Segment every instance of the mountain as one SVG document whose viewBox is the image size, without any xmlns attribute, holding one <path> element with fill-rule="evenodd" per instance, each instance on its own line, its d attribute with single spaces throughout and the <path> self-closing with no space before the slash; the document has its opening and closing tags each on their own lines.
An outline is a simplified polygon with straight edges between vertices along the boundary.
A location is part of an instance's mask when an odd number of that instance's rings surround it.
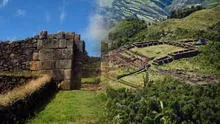
<svg viewBox="0 0 220 124">
<path fill-rule="evenodd" d="M 130 18 L 136 18 L 150 22 L 157 20 L 159 20 L 167 17 L 173 9 L 174 10 L 179 9 L 194 5 L 210 6 L 211 5 L 220 2 L 220 0 L 109 0 L 109 1 L 102 4 L 100 6 L 99 12 L 105 19 L 107 21 L 114 24 L 123 19 Z M 103 1 L 105 0 L 100 0 Z"/>
<path fill-rule="evenodd" d="M 128 42 L 137 42 L 153 40 L 168 41 L 174 41 L 184 39 L 192 39 L 205 38 L 214 41 L 220 41 L 220 5 L 217 6 L 212 8 L 197 11 L 184 18 L 180 19 L 167 19 L 167 20 L 155 23 L 149 24 L 146 23 L 137 19 L 127 19 L 122 21 L 118 23 L 113 27 L 111 29 L 109 35 L 109 39 L 112 43 L 111 45 L 115 48 L 117 48 L 124 44 Z"/>
</svg>

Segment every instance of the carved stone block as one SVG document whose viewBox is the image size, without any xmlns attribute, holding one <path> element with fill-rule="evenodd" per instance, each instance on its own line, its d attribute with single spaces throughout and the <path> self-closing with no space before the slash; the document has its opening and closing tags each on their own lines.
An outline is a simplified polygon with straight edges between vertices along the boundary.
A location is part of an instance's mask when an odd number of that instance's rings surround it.
<svg viewBox="0 0 220 124">
<path fill-rule="evenodd" d="M 62 59 L 60 60 L 65 59 L 71 59 L 73 56 L 73 50 L 71 49 L 57 49 L 56 51 L 55 49 L 54 59 L 58 60 Z"/>
<path fill-rule="evenodd" d="M 53 70 L 53 79 L 57 81 L 61 81 L 64 80 L 64 70 L 60 69 L 61 70 Z"/>
<path fill-rule="evenodd" d="M 55 65 L 55 61 L 41 61 L 40 64 L 40 69 L 43 70 L 50 70 L 56 68 L 54 67 Z"/>
<path fill-rule="evenodd" d="M 64 72 L 64 79 L 66 80 L 70 80 L 71 78 L 71 73 L 72 75 L 71 71 L 73 70 L 69 69 L 65 69 Z"/>
<path fill-rule="evenodd" d="M 31 58 L 35 61 L 38 61 L 39 59 L 39 53 L 35 52 L 37 53 L 33 53 L 33 57 Z"/>
<path fill-rule="evenodd" d="M 39 51 L 39 58 L 41 61 L 44 60 L 53 60 L 54 56 L 54 50 L 52 49 L 43 49 Z"/>
<path fill-rule="evenodd" d="M 71 59 L 69 60 L 57 60 L 55 66 L 56 69 L 71 69 L 72 67 L 72 60 Z"/>
<path fill-rule="evenodd" d="M 67 46 L 67 41 L 64 39 L 60 39 L 59 42 L 59 48 L 66 48 Z"/>
<path fill-rule="evenodd" d="M 30 64 L 30 70 L 32 71 L 36 71 L 40 69 L 40 62 L 38 61 L 31 61 Z"/>
</svg>

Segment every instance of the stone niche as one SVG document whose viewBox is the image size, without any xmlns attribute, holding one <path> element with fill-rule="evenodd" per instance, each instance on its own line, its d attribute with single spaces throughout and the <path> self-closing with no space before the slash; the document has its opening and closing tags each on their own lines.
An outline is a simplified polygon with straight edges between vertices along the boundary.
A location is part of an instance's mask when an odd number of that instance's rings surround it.
<svg viewBox="0 0 220 124">
<path fill-rule="evenodd" d="M 80 76 L 81 66 L 82 66 L 80 58 L 82 54 L 84 54 L 85 50 L 85 46 L 84 41 L 80 41 L 80 35 L 73 33 L 67 33 L 61 32 L 57 34 L 48 34 L 47 31 L 42 31 L 40 34 L 35 36 L 35 39 L 37 43 L 37 52 L 33 52 L 33 57 L 31 63 L 31 71 L 43 73 L 48 73 L 53 76 L 53 79 L 61 84 L 61 88 L 65 90 L 75 89 L 79 89 L 80 88 L 81 80 Z"/>
</svg>

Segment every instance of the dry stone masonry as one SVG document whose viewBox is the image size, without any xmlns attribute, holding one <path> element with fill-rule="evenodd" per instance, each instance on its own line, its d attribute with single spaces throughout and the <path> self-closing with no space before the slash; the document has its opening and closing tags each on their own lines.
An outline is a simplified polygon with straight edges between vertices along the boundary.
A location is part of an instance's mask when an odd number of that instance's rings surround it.
<svg viewBox="0 0 220 124">
<path fill-rule="evenodd" d="M 80 40 L 80 34 L 60 32 L 56 34 L 50 34 L 46 31 L 41 31 L 39 35 L 34 36 L 33 38 L 29 38 L 24 40 L 12 42 L 4 42 L 0 43 L 0 71 L 28 71 L 42 73 L 46 73 L 51 74 L 56 82 L 62 82 L 61 87 L 63 89 L 80 89 L 80 72 L 82 64 L 82 59 L 85 54 L 85 45 L 84 41 Z"/>
<path fill-rule="evenodd" d="M 164 57 L 154 59 L 152 64 L 156 65 L 160 65 L 172 62 L 172 61 L 184 58 L 192 57 L 197 55 L 201 52 L 198 50 L 197 50 L 193 44 L 189 44 L 192 42 L 194 42 L 197 40 L 184 40 L 186 41 L 172 42 L 165 42 L 155 41 L 139 42 L 129 43 L 116 50 L 113 50 L 111 51 L 103 57 L 105 62 L 109 62 L 114 64 L 115 65 L 119 65 L 119 67 L 133 68 L 138 71 L 143 70 L 150 67 L 150 64 L 148 63 L 151 59 L 141 53 L 133 51 L 131 49 L 136 47 L 137 48 L 143 48 L 153 46 L 167 44 L 165 45 L 170 45 L 183 48 L 186 50 L 184 50 L 171 53 Z"/>
<path fill-rule="evenodd" d="M 4 42 L 0 42 L 0 71 L 12 71 L 10 72 L 17 71 L 29 71 L 30 69 L 30 61 L 32 60 L 32 56 L 35 51 L 37 51 L 37 41 L 32 38 L 29 38 L 27 39 L 14 42 L 8 42 L 10 41 Z"/>
<path fill-rule="evenodd" d="M 139 42 L 128 44 L 123 47 L 128 50 L 129 50 L 136 47 L 138 48 L 142 48 L 152 46 L 166 44 L 166 45 L 170 45 L 178 47 L 182 47 L 183 48 L 187 50 L 185 50 L 179 51 L 168 54 L 168 56 L 163 57 L 153 60 L 153 64 L 156 65 L 160 65 L 172 62 L 172 61 L 184 58 L 192 57 L 197 55 L 201 52 L 200 51 L 196 49 L 194 45 L 190 44 L 186 44 L 189 42 L 194 42 L 197 40 L 184 40 L 186 41 L 175 42 L 165 42 L 153 41 L 143 42 Z M 141 54 L 141 53 L 129 51 L 132 52 L 134 54 L 138 55 L 144 58 L 148 58 Z"/>
<path fill-rule="evenodd" d="M 14 76 L 0 75 L 0 94 L 3 94 L 11 90 L 16 87 L 23 85 L 32 80 L 37 78 L 37 76 Z"/>
</svg>

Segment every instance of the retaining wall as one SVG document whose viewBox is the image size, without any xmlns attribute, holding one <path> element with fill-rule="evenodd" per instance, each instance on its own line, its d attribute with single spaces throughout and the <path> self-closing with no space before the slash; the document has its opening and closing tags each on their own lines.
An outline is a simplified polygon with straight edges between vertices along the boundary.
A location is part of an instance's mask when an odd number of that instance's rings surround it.
<svg viewBox="0 0 220 124">
<path fill-rule="evenodd" d="M 32 57 L 33 53 L 38 51 L 37 48 L 37 40 L 30 38 L 31 39 L 27 39 L 13 42 L 0 42 L 0 71 L 30 71 L 30 61 L 32 61 Z"/>
<path fill-rule="evenodd" d="M 173 60 L 177 60 L 179 59 L 191 57 L 198 55 L 200 52 L 198 50 L 194 49 L 187 49 L 189 50 L 184 50 L 176 52 L 175 52 L 168 54 L 169 55 L 161 58 L 159 58 L 154 60 L 153 63 L 155 65 L 160 65 L 172 62 Z"/>
<path fill-rule="evenodd" d="M 0 76 L 0 94 L 6 93 L 6 92 L 11 90 L 16 87 L 26 84 L 28 82 L 33 79 L 35 79 L 38 77 L 30 76 Z"/>
<path fill-rule="evenodd" d="M 46 85 L 35 91 L 31 94 L 27 95 L 28 96 L 23 99 L 20 99 L 18 100 L 12 104 L 6 107 L 2 106 L 0 106 L 0 123 L 5 124 L 23 124 L 27 118 L 34 116 L 35 112 L 41 107 L 41 108 L 48 103 L 53 96 L 54 96 L 57 91 L 56 84 L 54 81 L 50 81 L 52 82 L 46 84 Z"/>
</svg>

